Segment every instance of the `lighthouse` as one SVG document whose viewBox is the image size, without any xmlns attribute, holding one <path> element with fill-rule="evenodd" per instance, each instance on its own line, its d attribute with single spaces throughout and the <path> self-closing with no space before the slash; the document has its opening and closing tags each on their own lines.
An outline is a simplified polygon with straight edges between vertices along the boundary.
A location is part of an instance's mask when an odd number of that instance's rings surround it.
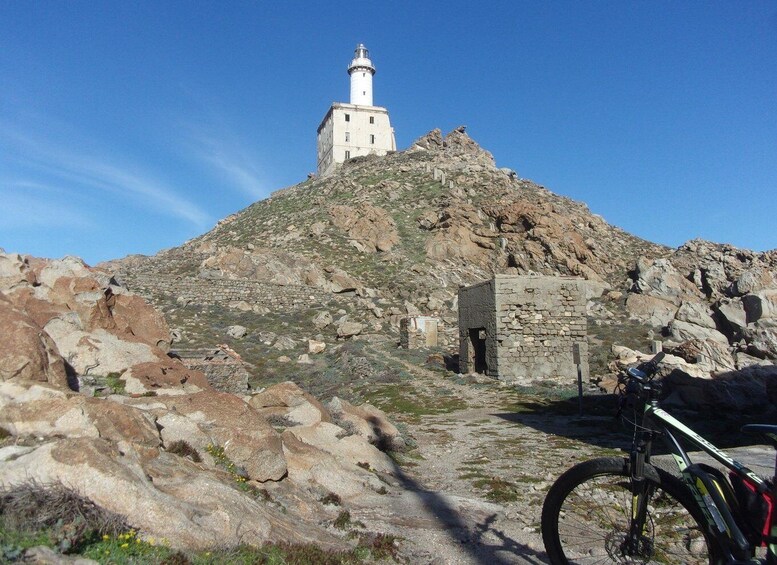
<svg viewBox="0 0 777 565">
<path fill-rule="evenodd" d="M 348 68 L 348 72 L 350 76 L 350 103 L 354 105 L 362 105 L 373 106 L 372 82 L 372 78 L 375 73 L 375 69 L 369 57 L 369 52 L 363 44 L 358 44 L 355 50 L 354 57 Z"/>
<path fill-rule="evenodd" d="M 334 102 L 317 129 L 317 171 L 319 176 L 326 176 L 351 158 L 372 154 L 383 155 L 396 150 L 394 131 L 391 126 L 387 108 L 373 105 L 373 77 L 376 71 L 365 44 L 359 43 L 354 51 L 354 55 L 347 69 L 350 77 L 350 103 Z"/>
</svg>

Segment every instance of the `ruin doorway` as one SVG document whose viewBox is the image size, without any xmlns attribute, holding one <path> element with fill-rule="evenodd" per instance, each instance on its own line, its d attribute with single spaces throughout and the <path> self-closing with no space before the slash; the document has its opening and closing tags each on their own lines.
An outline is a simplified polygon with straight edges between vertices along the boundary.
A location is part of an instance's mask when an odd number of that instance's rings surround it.
<svg viewBox="0 0 777 565">
<path fill-rule="evenodd" d="M 488 368 L 486 360 L 486 330 L 483 328 L 474 328 L 469 330 L 470 342 L 470 361 L 469 366 L 474 367 L 474 371 L 477 373 L 486 374 Z"/>
</svg>

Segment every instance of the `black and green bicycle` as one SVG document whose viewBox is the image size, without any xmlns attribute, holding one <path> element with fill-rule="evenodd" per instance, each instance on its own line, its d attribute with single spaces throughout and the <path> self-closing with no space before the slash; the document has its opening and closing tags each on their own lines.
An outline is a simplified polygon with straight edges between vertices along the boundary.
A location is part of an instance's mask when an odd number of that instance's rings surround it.
<svg viewBox="0 0 777 565">
<path fill-rule="evenodd" d="M 634 434 L 629 456 L 600 458 L 577 464 L 560 476 L 548 492 L 542 510 L 542 534 L 546 550 L 553 565 L 608 563 L 644 564 L 649 563 L 684 564 L 777 564 L 777 492 L 773 479 L 764 479 L 713 445 L 659 406 L 660 383 L 654 377 L 663 354 L 659 353 L 653 359 L 627 371 L 619 377 L 622 399 L 622 413 L 633 426 Z M 659 437 L 665 440 L 679 469 L 679 477 L 650 463 L 652 442 Z M 727 476 L 716 468 L 700 463 L 693 463 L 678 438 L 707 453 L 729 471 Z M 777 425 L 753 424 L 742 427 L 743 432 L 760 434 L 777 449 Z"/>
</svg>

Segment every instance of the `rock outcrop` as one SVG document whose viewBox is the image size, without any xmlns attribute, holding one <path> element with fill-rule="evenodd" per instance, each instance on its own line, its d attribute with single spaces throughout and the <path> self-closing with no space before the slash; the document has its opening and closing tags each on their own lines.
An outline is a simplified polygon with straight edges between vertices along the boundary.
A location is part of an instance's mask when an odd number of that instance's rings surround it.
<svg viewBox="0 0 777 565">
<path fill-rule="evenodd" d="M 777 269 L 776 252 L 758 253 L 694 239 L 665 257 L 653 260 L 639 259 L 633 272 L 633 285 L 626 303 L 632 316 L 661 329 L 668 338 L 663 346 L 695 366 L 694 375 L 708 376 L 762 364 L 773 364 L 777 359 L 777 286 L 775 276 Z"/>
<path fill-rule="evenodd" d="M 0 254 L 3 287 L 0 296 L 0 324 L 7 338 L 0 346 L 0 457 L 4 489 L 32 481 L 39 484 L 60 483 L 107 510 L 123 516 L 143 537 L 167 540 L 174 547 L 192 549 L 272 542 L 313 543 L 325 548 L 342 547 L 343 540 L 326 529 L 320 517 L 332 514 L 319 500 L 329 492 L 345 501 L 366 492 L 386 492 L 376 473 L 392 473 L 393 462 L 367 438 L 335 424 L 327 408 L 293 383 L 281 383 L 254 395 L 243 397 L 213 390 L 202 373 L 187 369 L 181 362 L 166 355 L 163 348 L 171 339 L 161 317 L 143 300 L 127 291 L 107 274 L 68 257 L 65 261 L 45 261 Z M 106 381 L 99 388 L 93 384 L 101 378 Z"/>
</svg>

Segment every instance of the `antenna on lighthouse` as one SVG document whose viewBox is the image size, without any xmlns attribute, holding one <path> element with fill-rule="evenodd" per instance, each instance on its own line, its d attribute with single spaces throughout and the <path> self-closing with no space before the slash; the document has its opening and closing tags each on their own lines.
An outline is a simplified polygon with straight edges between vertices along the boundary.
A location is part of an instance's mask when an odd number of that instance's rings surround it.
<svg viewBox="0 0 777 565">
<path fill-rule="evenodd" d="M 350 103 L 354 105 L 360 105 L 373 106 L 372 77 L 376 71 L 369 57 L 369 52 L 365 46 L 361 43 L 357 45 L 354 53 L 354 57 L 348 68 L 348 72 L 350 76 Z"/>
</svg>

